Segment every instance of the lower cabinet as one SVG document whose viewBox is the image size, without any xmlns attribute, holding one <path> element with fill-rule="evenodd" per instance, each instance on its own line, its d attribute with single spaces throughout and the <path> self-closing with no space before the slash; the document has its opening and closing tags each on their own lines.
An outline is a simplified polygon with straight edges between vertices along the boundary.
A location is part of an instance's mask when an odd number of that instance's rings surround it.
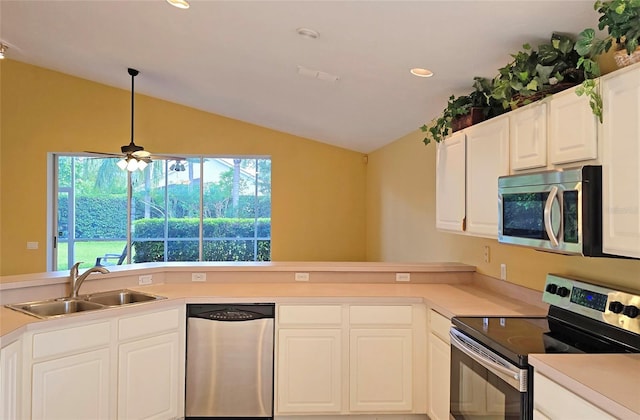
<svg viewBox="0 0 640 420">
<path fill-rule="evenodd" d="M 363 414 L 426 413 L 426 315 L 424 305 L 287 305 L 278 305 L 276 372 L 276 415 L 292 414 Z"/>
<path fill-rule="evenodd" d="M 19 338 L 18 340 L 3 346 L 0 352 L 0 419 L 17 419 L 22 418 L 20 411 L 20 388 L 21 382 L 22 342 Z"/>
<path fill-rule="evenodd" d="M 108 347 L 65 357 L 34 363 L 32 367 L 32 408 L 31 419 L 111 419 L 110 412 L 109 392 L 110 384 L 110 351 Z"/>
<path fill-rule="evenodd" d="M 445 317 L 434 310 L 429 310 L 429 314 L 428 357 L 428 414 L 431 420 L 449 420 L 450 396 L 450 370 L 451 354 L 449 338 L 450 320 Z"/>
<path fill-rule="evenodd" d="M 281 329 L 278 334 L 279 349 L 277 358 L 278 374 L 277 393 L 278 397 L 277 406 L 280 413 L 339 413 L 342 405 L 342 362 L 341 358 L 342 346 L 342 331 L 338 329 Z M 312 354 L 313 360 L 309 359 Z"/>
<path fill-rule="evenodd" d="M 165 419 L 178 417 L 178 402 L 176 396 L 180 394 L 178 390 L 180 368 L 180 341 L 178 332 L 134 341 L 119 346 L 118 357 L 118 419 Z"/>
<path fill-rule="evenodd" d="M 535 371 L 534 376 L 534 405 L 533 420 L 557 419 L 606 420 L 616 418 L 609 414 L 567 389 L 543 375 Z"/>
<path fill-rule="evenodd" d="M 399 411 L 412 411 L 412 393 L 413 389 L 412 374 L 412 329 L 351 329 L 350 334 L 350 411 L 380 412 Z"/>
<path fill-rule="evenodd" d="M 181 306 L 117 317 L 110 316 L 105 312 L 105 319 L 90 322 L 66 323 L 53 329 L 30 332 L 23 336 L 25 347 L 24 373 L 22 391 L 22 417 L 10 416 L 1 418 L 64 419 L 169 419 L 182 418 L 184 410 L 184 310 Z"/>
</svg>

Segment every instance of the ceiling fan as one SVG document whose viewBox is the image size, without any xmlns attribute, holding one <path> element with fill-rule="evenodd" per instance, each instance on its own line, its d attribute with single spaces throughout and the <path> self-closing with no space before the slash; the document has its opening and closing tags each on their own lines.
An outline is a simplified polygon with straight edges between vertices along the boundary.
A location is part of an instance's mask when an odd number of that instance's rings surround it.
<svg viewBox="0 0 640 420">
<path fill-rule="evenodd" d="M 87 153 L 108 157 L 119 157 L 123 158 L 116 164 L 123 170 L 127 170 L 131 172 L 138 170 L 142 170 L 153 160 L 172 160 L 177 162 L 172 167 L 177 167 L 184 168 L 183 162 L 186 158 L 163 155 L 153 155 L 142 147 L 134 143 L 134 79 L 139 73 L 138 69 L 128 68 L 128 73 L 131 77 L 131 139 L 129 144 L 121 146 L 121 154 L 104 152 L 84 151 Z"/>
</svg>

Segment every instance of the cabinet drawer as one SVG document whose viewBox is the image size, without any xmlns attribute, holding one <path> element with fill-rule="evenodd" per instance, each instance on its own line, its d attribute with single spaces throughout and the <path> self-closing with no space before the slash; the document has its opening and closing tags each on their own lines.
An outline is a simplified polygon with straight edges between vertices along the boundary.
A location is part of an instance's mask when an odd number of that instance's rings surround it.
<svg viewBox="0 0 640 420">
<path fill-rule="evenodd" d="M 34 359 L 82 351 L 102 346 L 108 346 L 110 342 L 110 322 L 102 322 L 98 323 L 66 328 L 64 329 L 39 333 L 33 335 L 33 357 Z"/>
<path fill-rule="evenodd" d="M 278 321 L 280 324 L 303 325 L 311 325 L 342 324 L 342 307 L 339 305 L 282 305 L 278 307 Z"/>
<path fill-rule="evenodd" d="M 159 312 L 155 312 L 142 315 L 135 316 L 119 319 L 118 340 L 126 340 L 142 336 L 154 334 L 164 331 L 175 330 L 179 328 L 181 322 L 179 308 Z"/>
<path fill-rule="evenodd" d="M 356 324 L 360 325 L 371 324 L 379 325 L 402 324 L 412 324 L 412 314 L 413 310 L 412 306 L 358 306 L 354 305 L 350 307 L 350 324 L 352 325 Z"/>
<path fill-rule="evenodd" d="M 429 314 L 430 330 L 432 334 L 436 335 L 447 343 L 450 343 L 449 334 L 451 324 L 450 320 L 444 316 L 433 310 L 429 310 Z"/>
</svg>

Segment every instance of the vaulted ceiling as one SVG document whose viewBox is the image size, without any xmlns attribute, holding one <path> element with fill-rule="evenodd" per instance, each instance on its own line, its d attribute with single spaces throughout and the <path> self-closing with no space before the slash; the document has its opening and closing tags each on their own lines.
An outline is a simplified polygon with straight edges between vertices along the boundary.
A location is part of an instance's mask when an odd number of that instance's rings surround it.
<svg viewBox="0 0 640 420">
<path fill-rule="evenodd" d="M 440 113 L 449 95 L 469 93 L 474 76 L 492 77 L 524 43 L 536 44 L 548 41 L 553 31 L 574 35 L 587 27 L 596 27 L 598 17 L 591 0 L 547 1 L 390 1 L 192 1 L 189 10 L 176 9 L 163 0 L 121 1 L 80 0 L 52 1 L 1 0 L 0 5 L 0 40 L 9 46 L 9 58 L 124 89 L 131 88 L 127 66 L 141 70 L 136 82 L 136 92 L 364 153 L 368 153 L 411 132 Z M 435 72 L 432 78 L 419 78 L 408 73 L 412 67 L 425 67 Z M 311 28 L 320 34 L 315 40 L 298 34 L 297 28 Z"/>
</svg>

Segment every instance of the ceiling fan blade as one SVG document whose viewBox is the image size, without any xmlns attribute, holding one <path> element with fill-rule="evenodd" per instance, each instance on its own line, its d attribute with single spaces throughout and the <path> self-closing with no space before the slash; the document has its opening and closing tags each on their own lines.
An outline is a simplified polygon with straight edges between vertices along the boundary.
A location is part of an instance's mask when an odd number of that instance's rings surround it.
<svg viewBox="0 0 640 420">
<path fill-rule="evenodd" d="M 86 151 L 83 152 L 96 155 L 104 157 L 115 157 L 122 158 L 125 157 L 121 154 L 110 153 L 106 152 Z"/>
<path fill-rule="evenodd" d="M 182 161 L 186 161 L 186 158 L 167 155 L 159 155 L 153 154 L 149 156 L 152 160 L 169 160 Z"/>
</svg>

